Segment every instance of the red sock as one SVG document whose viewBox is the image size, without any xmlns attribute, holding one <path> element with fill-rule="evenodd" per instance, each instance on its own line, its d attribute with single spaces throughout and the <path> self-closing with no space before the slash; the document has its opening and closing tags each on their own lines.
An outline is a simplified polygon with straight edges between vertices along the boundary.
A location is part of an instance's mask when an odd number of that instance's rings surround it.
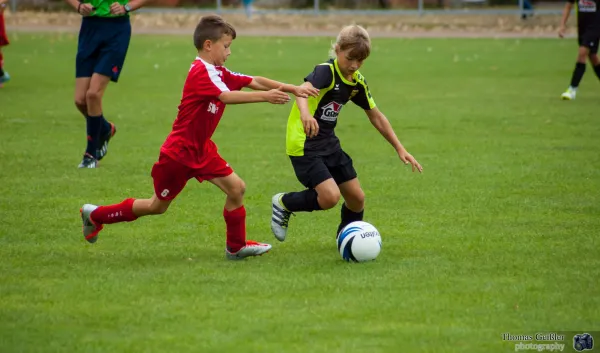
<svg viewBox="0 0 600 353">
<path fill-rule="evenodd" d="M 106 206 L 100 206 L 90 214 L 93 221 L 99 224 L 109 224 L 121 222 L 128 222 L 136 220 L 138 217 L 134 214 L 132 209 L 135 199 L 129 198 L 121 202 L 122 203 Z"/>
<path fill-rule="evenodd" d="M 242 206 L 232 211 L 228 211 L 224 208 L 223 214 L 226 224 L 227 234 L 227 238 L 226 243 L 228 248 L 230 252 L 236 252 L 246 245 L 246 227 L 245 223 L 246 217 L 246 211 L 243 205 Z"/>
</svg>

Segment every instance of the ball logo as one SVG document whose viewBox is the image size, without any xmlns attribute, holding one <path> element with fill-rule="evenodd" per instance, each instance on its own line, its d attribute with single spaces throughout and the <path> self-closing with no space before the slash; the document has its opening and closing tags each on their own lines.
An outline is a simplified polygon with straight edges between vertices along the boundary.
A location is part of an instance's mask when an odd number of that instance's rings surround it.
<svg viewBox="0 0 600 353">
<path fill-rule="evenodd" d="M 334 101 L 333 101 L 322 107 L 322 112 L 321 119 L 327 121 L 336 121 L 337 117 L 343 106 L 343 104 L 338 103 Z"/>
<path fill-rule="evenodd" d="M 361 238 L 376 237 L 378 235 L 377 232 L 372 231 L 370 232 L 365 232 L 361 234 Z"/>
</svg>

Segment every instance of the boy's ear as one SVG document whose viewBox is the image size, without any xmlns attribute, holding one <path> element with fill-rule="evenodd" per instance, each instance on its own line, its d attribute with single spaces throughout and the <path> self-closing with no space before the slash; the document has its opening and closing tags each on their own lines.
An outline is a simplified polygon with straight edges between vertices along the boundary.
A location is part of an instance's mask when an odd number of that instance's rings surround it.
<svg viewBox="0 0 600 353">
<path fill-rule="evenodd" d="M 212 47 L 212 41 L 209 39 L 208 39 L 204 41 L 203 46 L 202 48 L 206 50 L 210 50 Z"/>
</svg>

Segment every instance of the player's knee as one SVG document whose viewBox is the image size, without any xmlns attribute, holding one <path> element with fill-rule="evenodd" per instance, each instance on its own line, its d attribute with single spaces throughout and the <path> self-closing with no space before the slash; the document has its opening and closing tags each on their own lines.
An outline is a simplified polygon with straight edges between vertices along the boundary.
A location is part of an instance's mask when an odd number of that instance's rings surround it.
<svg viewBox="0 0 600 353">
<path fill-rule="evenodd" d="M 583 63 L 585 63 L 587 58 L 589 54 L 589 50 L 588 49 L 584 47 L 580 47 L 578 53 L 578 62 Z"/>
<path fill-rule="evenodd" d="M 75 97 L 75 104 L 78 109 L 85 109 L 87 105 L 86 98 L 85 96 L 79 96 Z"/>
<path fill-rule="evenodd" d="M 89 102 L 97 102 L 101 100 L 102 96 L 101 92 L 94 90 L 88 90 L 86 93 L 86 103 L 89 104 L 91 103 Z"/>
<path fill-rule="evenodd" d="M 244 199 L 243 198 L 246 188 L 245 182 L 243 180 L 239 179 L 239 181 L 233 185 L 230 189 L 227 194 L 230 198 L 238 200 Z"/>
<path fill-rule="evenodd" d="M 363 209 L 364 208 L 365 196 L 363 189 L 359 189 L 351 195 L 351 200 L 346 201 L 350 201 L 355 208 Z"/>
<path fill-rule="evenodd" d="M 318 202 L 322 209 L 326 210 L 335 207 L 338 203 L 341 197 L 340 190 L 337 188 L 329 188 L 331 189 L 320 190 L 318 197 Z"/>
<path fill-rule="evenodd" d="M 593 66 L 598 66 L 596 65 L 600 64 L 600 59 L 599 59 L 597 54 L 590 54 L 588 57 Z"/>
</svg>

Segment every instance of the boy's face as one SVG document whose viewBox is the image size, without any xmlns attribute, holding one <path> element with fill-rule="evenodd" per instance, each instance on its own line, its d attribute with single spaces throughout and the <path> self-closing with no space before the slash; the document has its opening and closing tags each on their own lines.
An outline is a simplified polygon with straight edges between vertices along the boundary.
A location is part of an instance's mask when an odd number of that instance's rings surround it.
<svg viewBox="0 0 600 353">
<path fill-rule="evenodd" d="M 210 41 L 210 40 L 205 43 L 205 48 L 209 53 L 214 65 L 219 66 L 223 65 L 231 53 L 230 45 L 231 46 L 233 40 L 230 35 L 224 34 L 219 40 L 215 41 Z"/>
<path fill-rule="evenodd" d="M 336 49 L 337 59 L 338 65 L 343 74 L 351 75 L 355 72 L 360 69 L 365 59 L 359 61 L 357 58 L 353 58 L 350 54 L 352 48 L 342 51 L 338 48 Z"/>
</svg>

